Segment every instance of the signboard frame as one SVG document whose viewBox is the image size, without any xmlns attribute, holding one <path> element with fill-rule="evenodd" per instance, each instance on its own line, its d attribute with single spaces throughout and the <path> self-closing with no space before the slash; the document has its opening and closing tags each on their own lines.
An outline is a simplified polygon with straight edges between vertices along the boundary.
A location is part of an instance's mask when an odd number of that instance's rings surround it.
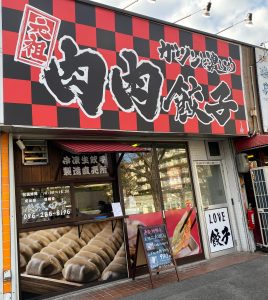
<svg viewBox="0 0 268 300">
<path fill-rule="evenodd" d="M 138 228 L 137 236 L 136 249 L 135 257 L 133 267 L 133 272 L 132 277 L 133 281 L 135 278 L 137 263 L 140 262 L 140 264 L 138 265 L 147 264 L 147 268 L 148 267 L 152 288 L 154 288 L 153 281 L 152 277 L 153 273 L 159 274 L 161 269 L 162 270 L 169 269 L 169 266 L 173 265 L 175 269 L 176 275 L 179 282 L 179 276 L 178 274 L 176 261 L 174 258 L 172 250 L 168 236 L 166 226 L 165 224 L 161 224 L 159 225 L 145 226 L 139 225 Z M 144 230 L 147 230 L 156 229 L 160 227 L 163 234 L 164 232 L 165 238 L 167 241 L 167 248 L 169 253 L 171 257 L 171 263 L 163 268 L 157 268 L 157 270 L 152 270 L 148 253 L 146 246 L 146 243 L 144 235 Z M 139 258 L 139 253 L 140 255 L 142 250 L 143 252 L 144 256 L 140 257 Z"/>
</svg>

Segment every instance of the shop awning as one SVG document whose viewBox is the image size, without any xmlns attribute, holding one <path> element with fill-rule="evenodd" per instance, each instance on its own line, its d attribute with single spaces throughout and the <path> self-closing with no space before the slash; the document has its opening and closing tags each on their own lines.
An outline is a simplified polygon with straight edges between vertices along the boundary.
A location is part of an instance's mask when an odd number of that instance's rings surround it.
<svg viewBox="0 0 268 300">
<path fill-rule="evenodd" d="M 240 152 L 252 149 L 257 148 L 268 146 L 268 133 L 267 135 L 263 134 L 259 134 L 261 135 L 256 135 L 252 137 L 241 138 L 234 141 L 235 147 L 237 152 Z"/>
<path fill-rule="evenodd" d="M 136 147 L 129 145 L 121 143 L 113 142 L 102 142 L 80 141 L 60 141 L 56 143 L 60 148 L 70 153 L 75 154 L 93 153 L 96 152 L 147 152 L 147 150 L 141 147 Z"/>
</svg>

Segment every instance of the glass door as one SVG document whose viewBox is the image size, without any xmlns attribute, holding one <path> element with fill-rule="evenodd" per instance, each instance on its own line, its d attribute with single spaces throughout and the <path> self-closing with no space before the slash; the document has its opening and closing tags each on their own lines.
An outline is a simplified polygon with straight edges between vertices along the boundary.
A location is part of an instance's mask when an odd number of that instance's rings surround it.
<svg viewBox="0 0 268 300">
<path fill-rule="evenodd" d="M 174 256 L 177 259 L 194 255 L 201 254 L 202 252 L 201 241 L 199 233 L 199 227 L 197 217 L 197 212 L 194 199 L 192 183 L 186 145 L 181 145 L 176 148 L 156 148 L 159 172 L 159 178 L 161 189 L 161 193 L 163 205 L 163 212 Z"/>
<path fill-rule="evenodd" d="M 211 209 L 224 206 L 227 206 L 226 194 L 223 180 L 223 176 L 220 163 L 209 163 L 207 164 L 197 164 L 198 181 L 201 195 L 202 205 L 204 209 Z"/>
<path fill-rule="evenodd" d="M 125 212 L 128 217 L 126 221 L 128 237 L 128 243 L 130 259 L 134 261 L 136 252 L 137 230 L 139 225 L 149 226 L 152 225 L 158 225 L 163 223 L 160 194 L 159 189 L 157 169 L 157 164 L 154 153 L 156 149 L 150 148 L 144 148 L 146 152 L 129 153 L 125 153 L 120 164 L 120 181 L 122 189 L 124 201 L 124 206 Z"/>
<path fill-rule="evenodd" d="M 167 231 L 171 241 L 175 258 L 181 258 L 199 254 L 203 255 L 199 230 L 199 222 L 197 219 L 197 212 L 193 195 L 193 189 L 190 171 L 186 144 L 176 144 L 175 148 L 167 147 L 156 147 L 146 148 L 146 152 L 132 153 L 125 153 L 120 166 L 120 176 L 123 195 L 125 212 L 128 216 L 126 221 L 128 233 L 130 254 L 131 258 L 135 256 L 137 225 L 143 225 L 147 226 L 165 223 L 167 227 Z"/>
<path fill-rule="evenodd" d="M 231 216 L 228 207 L 228 203 L 226 195 L 226 188 L 223 170 L 221 162 L 199 162 L 195 164 L 195 169 L 197 177 L 197 184 L 198 188 L 197 197 L 199 200 L 199 206 L 202 215 L 204 227 L 204 236 L 207 241 L 207 251 L 209 256 L 223 255 L 222 251 L 229 252 L 234 250 L 234 245 L 230 218 Z"/>
</svg>

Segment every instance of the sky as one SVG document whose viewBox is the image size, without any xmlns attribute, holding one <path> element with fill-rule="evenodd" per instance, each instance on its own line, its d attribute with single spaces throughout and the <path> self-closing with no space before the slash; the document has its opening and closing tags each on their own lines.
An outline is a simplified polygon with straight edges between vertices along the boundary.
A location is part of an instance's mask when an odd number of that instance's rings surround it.
<svg viewBox="0 0 268 300">
<path fill-rule="evenodd" d="M 208 1 L 204 0 L 156 0 L 155 4 L 148 0 L 140 0 L 126 9 L 126 10 L 172 23 L 179 19 L 191 14 L 194 14 L 176 24 L 200 30 L 206 32 L 215 34 L 225 28 L 242 20 L 242 22 L 227 30 L 221 33 L 220 36 L 229 38 L 258 46 L 262 43 L 266 43 L 266 47 L 268 47 L 268 0 L 211 0 L 212 4 L 211 9 L 211 16 L 208 18 L 203 17 L 202 11 L 195 14 L 192 13 L 207 6 Z M 96 2 L 123 9 L 135 0 L 93 0 Z M 253 13 L 253 25 L 249 27 L 243 21 L 248 13 Z"/>
</svg>

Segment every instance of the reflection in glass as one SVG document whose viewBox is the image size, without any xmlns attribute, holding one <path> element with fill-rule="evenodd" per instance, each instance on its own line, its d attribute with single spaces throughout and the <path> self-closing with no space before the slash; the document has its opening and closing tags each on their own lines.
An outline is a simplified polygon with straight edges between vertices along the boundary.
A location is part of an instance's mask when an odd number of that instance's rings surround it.
<svg viewBox="0 0 268 300">
<path fill-rule="evenodd" d="M 159 190 L 157 176 L 158 178 L 157 162 L 153 153 L 154 149 L 145 149 L 149 152 L 129 153 L 125 153 L 122 161 L 120 165 L 121 167 L 121 181 L 123 189 L 124 198 L 125 204 L 126 214 L 146 213 L 158 211 L 161 209 L 159 195 Z"/>
<path fill-rule="evenodd" d="M 192 187 L 190 175 L 187 155 L 185 145 L 177 149 L 157 149 L 157 154 L 159 163 L 160 179 L 164 203 L 165 210 L 173 209 L 177 209 L 194 206 L 193 201 Z"/>
<path fill-rule="evenodd" d="M 88 184 L 76 186 L 74 188 L 74 194 L 77 211 L 84 214 L 101 214 L 110 213 L 112 209 L 111 204 L 113 201 L 113 194 L 112 183 L 105 183 L 101 184 Z"/>
<path fill-rule="evenodd" d="M 219 204 L 226 203 L 226 198 L 224 189 L 224 185 L 221 172 L 220 165 L 216 164 L 218 165 L 197 165 L 197 167 L 198 179 L 201 193 L 202 201 L 204 207 L 207 207 L 211 205 L 215 205 Z"/>
<path fill-rule="evenodd" d="M 185 144 L 176 149 L 164 148 L 155 148 L 145 149 L 149 152 L 129 153 L 125 154 L 121 163 L 121 181 L 123 189 L 126 212 L 128 214 L 134 214 L 155 212 L 161 210 L 161 198 L 163 195 L 164 207 L 165 210 L 182 208 L 194 206 L 191 181 L 187 154 Z"/>
</svg>

